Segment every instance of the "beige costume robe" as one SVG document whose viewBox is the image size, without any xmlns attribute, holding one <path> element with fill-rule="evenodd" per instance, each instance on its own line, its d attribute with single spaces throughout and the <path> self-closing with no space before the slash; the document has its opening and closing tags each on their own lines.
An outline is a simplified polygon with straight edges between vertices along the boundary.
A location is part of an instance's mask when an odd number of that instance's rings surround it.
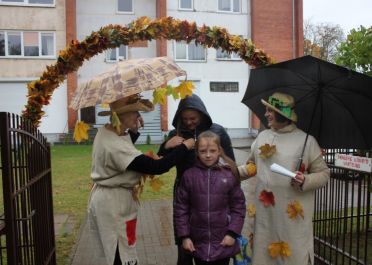
<svg viewBox="0 0 372 265">
<path fill-rule="evenodd" d="M 304 144 L 306 134 L 295 126 L 293 123 L 284 128 L 276 131 L 272 129 L 261 132 L 252 145 L 249 160 L 255 161 L 257 168 L 256 184 L 254 202 L 256 209 L 254 224 L 253 247 L 253 265 L 277 265 L 281 264 L 292 265 L 303 265 L 314 264 L 314 256 L 312 219 L 314 206 L 314 190 L 325 185 L 329 179 L 329 170 L 326 164 L 322 158 L 321 150 L 313 137 L 309 136 L 306 146 L 303 161 L 306 169 L 305 173 L 305 181 L 301 190 L 295 188 L 290 184 L 291 178 L 274 173 L 270 169 L 270 164 L 276 163 L 294 172 Z M 291 253 L 290 257 L 281 257 L 273 258 L 269 255 L 268 248 L 271 243 L 282 241 L 288 243 Z M 287 212 L 288 203 L 297 201 L 302 205 L 304 213 L 304 219 L 298 217 L 295 219 L 290 219 Z M 260 193 L 264 190 L 273 192 L 275 200 L 275 206 L 264 207 L 263 203 L 259 199 Z M 258 154 L 262 151 L 258 148 L 266 144 L 276 145 L 276 151 L 270 158 L 263 158 Z"/>
<path fill-rule="evenodd" d="M 91 243 L 96 245 L 95 249 L 101 251 L 100 255 L 104 255 L 107 261 L 107 265 L 112 265 L 114 261 L 117 245 L 123 265 L 129 265 L 136 264 L 138 261 L 136 250 L 136 226 L 138 207 L 138 203 L 133 199 L 132 192 L 133 187 L 138 183 L 141 176 L 139 173 L 127 170 L 127 166 L 133 161 L 133 159 L 142 153 L 138 150 L 134 146 L 129 135 L 123 136 L 119 136 L 115 133 L 106 129 L 105 127 L 101 127 L 96 135 L 93 146 L 93 157 L 91 178 L 95 184 L 92 190 L 88 208 L 88 217 L 90 228 L 90 235 Z"/>
</svg>

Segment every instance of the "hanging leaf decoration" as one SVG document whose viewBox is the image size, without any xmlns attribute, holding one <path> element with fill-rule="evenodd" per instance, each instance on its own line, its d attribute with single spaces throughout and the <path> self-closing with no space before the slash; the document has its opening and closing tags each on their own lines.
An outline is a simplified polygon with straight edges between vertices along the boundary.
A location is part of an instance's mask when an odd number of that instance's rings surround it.
<svg viewBox="0 0 372 265">
<path fill-rule="evenodd" d="M 264 66 L 274 63 L 274 60 L 262 50 L 256 47 L 250 39 L 244 39 L 239 36 L 230 34 L 225 28 L 217 27 L 210 27 L 205 25 L 198 27 L 195 22 L 190 22 L 169 17 L 162 17 L 158 19 L 151 19 L 147 17 L 141 17 L 129 23 L 127 26 L 115 25 L 108 25 L 101 28 L 97 31 L 93 32 L 82 41 L 72 40 L 65 49 L 59 52 L 56 63 L 47 67 L 38 80 L 33 81 L 28 84 L 28 101 L 22 114 L 23 117 L 29 119 L 34 125 L 38 126 L 44 113 L 42 109 L 44 105 L 49 104 L 54 91 L 60 84 L 64 82 L 66 75 L 75 71 L 82 65 L 85 60 L 88 60 L 97 54 L 107 50 L 139 41 L 158 39 L 192 42 L 198 45 L 203 45 L 206 47 L 221 48 L 222 51 L 230 53 L 235 52 L 247 63 L 255 67 Z M 188 95 L 189 88 L 187 86 L 186 90 L 182 90 L 181 95 L 184 96 Z"/>
<path fill-rule="evenodd" d="M 259 148 L 261 152 L 259 154 L 260 157 L 266 159 L 266 158 L 270 158 L 272 155 L 276 153 L 276 145 L 265 144 L 259 147 Z"/>
<path fill-rule="evenodd" d="M 269 255 L 273 258 L 284 257 L 284 258 L 292 256 L 291 255 L 291 251 L 289 247 L 288 243 L 287 243 L 283 241 L 278 241 L 280 242 L 274 242 L 269 245 L 268 249 Z"/>
<path fill-rule="evenodd" d="M 74 140 L 79 143 L 84 140 L 88 140 L 89 138 L 88 131 L 90 127 L 90 126 L 82 121 L 76 123 L 73 135 Z"/>
<path fill-rule="evenodd" d="M 174 89 L 177 92 L 175 93 L 179 93 L 181 99 L 183 99 L 188 96 L 191 96 L 193 92 L 194 87 L 195 88 L 192 82 L 190 81 L 182 81 L 180 85 Z"/>
<path fill-rule="evenodd" d="M 302 217 L 303 220 L 304 218 L 304 211 L 302 205 L 297 201 L 292 201 L 294 202 L 290 202 L 287 207 L 287 212 L 290 219 L 296 219 L 298 217 Z"/>
<path fill-rule="evenodd" d="M 270 205 L 275 206 L 275 198 L 273 192 L 265 190 L 262 190 L 259 196 L 259 200 L 263 203 L 264 207 L 269 207 Z"/>
</svg>

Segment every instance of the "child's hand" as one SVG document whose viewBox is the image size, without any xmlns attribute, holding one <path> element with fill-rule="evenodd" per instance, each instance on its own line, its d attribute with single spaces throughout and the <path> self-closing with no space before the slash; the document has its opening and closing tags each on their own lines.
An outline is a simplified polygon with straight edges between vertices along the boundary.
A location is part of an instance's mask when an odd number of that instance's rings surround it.
<svg viewBox="0 0 372 265">
<path fill-rule="evenodd" d="M 220 244 L 223 246 L 227 247 L 232 246 L 235 244 L 235 239 L 232 237 L 228 235 L 225 235 L 225 236 Z"/>
<path fill-rule="evenodd" d="M 196 251 L 195 250 L 192 240 L 189 238 L 185 238 L 184 240 L 183 238 L 182 244 L 183 248 L 188 251 L 192 252 Z"/>
<path fill-rule="evenodd" d="M 175 136 L 171 138 L 165 143 L 165 149 L 171 149 L 179 145 L 180 144 L 182 144 L 185 139 L 183 137 L 177 136 Z"/>
</svg>

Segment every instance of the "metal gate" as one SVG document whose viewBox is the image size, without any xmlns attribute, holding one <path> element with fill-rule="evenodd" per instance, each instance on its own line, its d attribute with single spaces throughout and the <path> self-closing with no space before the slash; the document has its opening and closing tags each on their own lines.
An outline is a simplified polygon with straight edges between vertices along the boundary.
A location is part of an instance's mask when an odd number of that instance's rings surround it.
<svg viewBox="0 0 372 265">
<path fill-rule="evenodd" d="M 0 111 L 0 122 L 1 170 L 4 207 L 0 222 L 0 264 L 16 265 L 20 264 L 24 265 L 33 264 L 37 265 L 48 264 L 56 265 L 52 195 L 50 149 L 46 140 L 38 130 L 27 121 L 16 115 Z"/>
<path fill-rule="evenodd" d="M 334 166 L 335 157 L 335 153 L 357 155 L 357 150 L 343 149 L 326 150 L 325 159 L 331 170 L 331 180 L 325 187 L 316 191 L 314 222 L 314 236 L 315 264 L 333 264 L 337 265 L 342 264 L 372 264 L 372 219 L 371 206 L 372 178 L 371 173 L 364 173 Z M 363 152 L 367 156 L 371 156 L 367 152 Z"/>
</svg>

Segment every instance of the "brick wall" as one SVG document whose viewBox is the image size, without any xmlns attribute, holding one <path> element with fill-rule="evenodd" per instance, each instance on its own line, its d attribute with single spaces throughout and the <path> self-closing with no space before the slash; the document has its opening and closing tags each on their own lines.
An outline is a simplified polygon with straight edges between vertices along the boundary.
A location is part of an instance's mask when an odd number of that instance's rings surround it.
<svg viewBox="0 0 372 265">
<path fill-rule="evenodd" d="M 263 49 L 266 53 L 271 55 L 277 62 L 283 61 L 295 58 L 303 55 L 303 4 L 302 0 L 251 0 L 251 11 L 252 19 L 251 24 L 252 28 L 252 42 L 258 47 Z M 261 127 L 258 118 L 253 114 L 251 123 L 253 128 L 258 129 Z"/>
</svg>

